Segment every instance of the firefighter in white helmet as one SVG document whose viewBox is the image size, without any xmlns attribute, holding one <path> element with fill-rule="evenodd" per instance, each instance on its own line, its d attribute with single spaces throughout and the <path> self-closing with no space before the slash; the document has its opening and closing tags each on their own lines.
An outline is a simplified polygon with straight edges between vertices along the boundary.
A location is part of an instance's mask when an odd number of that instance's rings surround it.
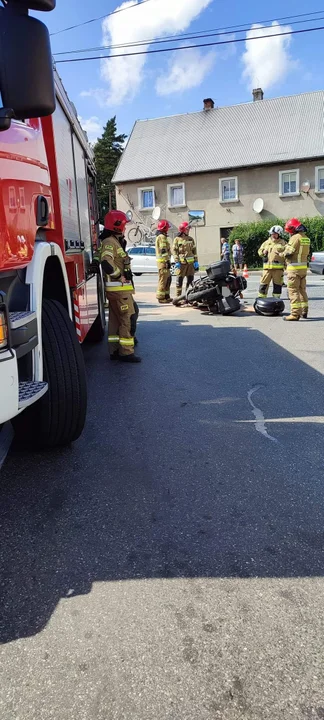
<svg viewBox="0 0 324 720">
<path fill-rule="evenodd" d="M 263 260 L 263 273 L 259 289 L 259 297 L 266 298 L 268 294 L 269 286 L 272 280 L 273 288 L 273 297 L 280 299 L 281 295 L 284 277 L 284 260 L 281 255 L 285 249 L 286 243 L 283 239 L 284 229 L 279 225 L 273 225 L 269 231 L 269 239 L 264 242 L 258 250 L 258 254 Z"/>
</svg>

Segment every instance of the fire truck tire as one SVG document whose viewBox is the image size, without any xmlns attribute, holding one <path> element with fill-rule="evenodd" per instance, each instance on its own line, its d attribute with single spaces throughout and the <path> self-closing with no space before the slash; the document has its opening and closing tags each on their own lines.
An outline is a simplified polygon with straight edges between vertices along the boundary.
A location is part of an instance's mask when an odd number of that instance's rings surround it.
<svg viewBox="0 0 324 720">
<path fill-rule="evenodd" d="M 55 300 L 44 300 L 42 315 L 43 358 L 44 366 L 44 378 L 48 383 L 49 388 L 47 393 L 36 403 L 28 408 L 20 415 L 15 418 L 13 422 L 18 441 L 29 447 L 48 448 L 66 445 L 77 439 L 81 434 L 85 424 L 87 405 L 87 388 L 85 367 L 81 347 L 77 339 L 74 327 L 64 307 Z"/>
<path fill-rule="evenodd" d="M 105 311 L 105 303 L 103 291 L 103 284 L 102 279 L 100 275 L 97 276 L 98 290 L 98 304 L 99 312 L 97 317 L 86 338 L 88 342 L 94 343 L 102 341 L 104 337 L 105 333 L 106 320 Z"/>
</svg>

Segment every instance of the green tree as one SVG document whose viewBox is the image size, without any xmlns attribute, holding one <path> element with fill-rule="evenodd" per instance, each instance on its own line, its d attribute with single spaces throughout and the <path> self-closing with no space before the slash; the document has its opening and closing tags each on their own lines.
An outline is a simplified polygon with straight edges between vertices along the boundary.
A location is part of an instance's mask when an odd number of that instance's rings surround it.
<svg viewBox="0 0 324 720">
<path fill-rule="evenodd" d="M 109 205 L 111 201 L 111 209 L 116 208 L 115 195 L 115 191 L 112 179 L 122 153 L 124 144 L 127 136 L 123 134 L 117 135 L 117 131 L 116 116 L 107 121 L 102 137 L 95 143 L 94 150 L 95 162 L 97 173 L 97 180 L 98 196 L 100 219 L 102 221 L 106 212 L 109 210 Z"/>
</svg>

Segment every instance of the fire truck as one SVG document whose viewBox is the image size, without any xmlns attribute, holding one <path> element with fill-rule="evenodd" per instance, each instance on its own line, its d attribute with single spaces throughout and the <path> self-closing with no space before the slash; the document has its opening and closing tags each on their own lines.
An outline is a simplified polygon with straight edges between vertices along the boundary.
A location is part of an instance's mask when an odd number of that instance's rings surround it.
<svg viewBox="0 0 324 720">
<path fill-rule="evenodd" d="M 78 438 L 84 427 L 87 404 L 86 375 L 81 345 L 86 338 L 97 342 L 103 338 L 105 329 L 104 286 L 102 275 L 91 274 L 90 267 L 93 253 L 98 241 L 98 214 L 95 171 L 93 153 L 58 74 L 53 67 L 48 31 L 44 24 L 29 14 L 29 10 L 48 11 L 54 9 L 56 0 L 7 0 L 0 12 L 0 100 L 0 188 L 0 427 L 8 421 L 12 422 L 17 438 L 29 446 L 44 448 L 67 444 Z"/>
</svg>

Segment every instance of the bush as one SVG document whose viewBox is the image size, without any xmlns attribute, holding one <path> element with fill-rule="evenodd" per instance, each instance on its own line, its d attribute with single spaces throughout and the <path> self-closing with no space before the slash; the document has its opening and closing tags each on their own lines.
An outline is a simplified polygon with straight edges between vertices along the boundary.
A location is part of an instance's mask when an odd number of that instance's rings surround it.
<svg viewBox="0 0 324 720">
<path fill-rule="evenodd" d="M 280 218 L 273 218 L 271 222 L 265 220 L 261 220 L 256 222 L 242 223 L 236 226 L 231 232 L 229 238 L 231 246 L 238 237 L 244 246 L 244 260 L 249 267 L 256 267 L 261 265 L 261 261 L 258 255 L 258 250 L 261 245 L 269 236 L 269 230 L 272 225 L 278 224 L 284 227 L 287 220 Z M 307 229 L 307 234 L 311 241 L 311 252 L 324 250 L 324 217 L 318 216 L 311 218 L 308 217 L 300 219 Z M 287 241 L 289 236 L 286 236 Z"/>
</svg>

